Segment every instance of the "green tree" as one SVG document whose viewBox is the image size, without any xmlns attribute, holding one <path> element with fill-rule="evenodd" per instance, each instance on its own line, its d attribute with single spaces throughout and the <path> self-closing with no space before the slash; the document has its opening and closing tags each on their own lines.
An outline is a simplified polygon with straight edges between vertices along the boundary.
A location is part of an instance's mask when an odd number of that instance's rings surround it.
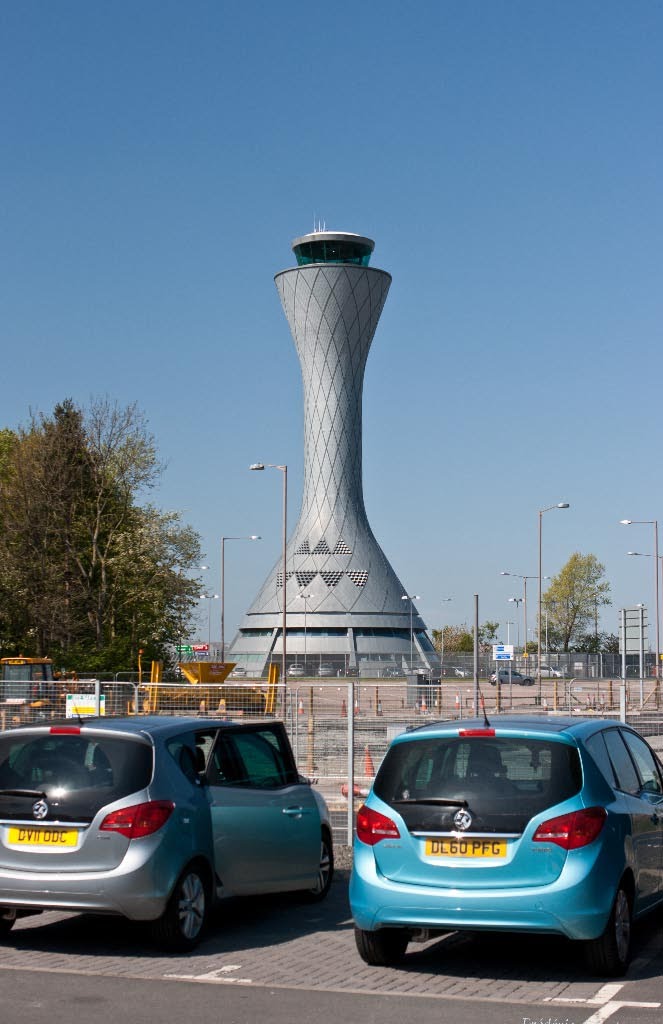
<svg viewBox="0 0 663 1024">
<path fill-rule="evenodd" d="M 466 625 L 459 626 L 445 625 L 443 630 L 435 629 L 431 632 L 435 648 L 439 651 L 443 649 L 445 654 L 473 650 L 473 638 Z M 444 641 L 442 646 L 442 637 Z"/>
<path fill-rule="evenodd" d="M 590 631 L 590 627 L 595 624 L 600 606 L 610 605 L 610 585 L 604 578 L 604 567 L 593 554 L 583 555 L 576 551 L 551 583 L 543 596 L 543 609 L 547 611 L 549 646 L 551 634 L 559 639 L 559 648 L 565 652 L 574 649 L 574 645 Z"/>
<path fill-rule="evenodd" d="M 199 537 L 190 529 L 182 526 L 176 513 L 164 514 L 139 502 L 161 473 L 154 442 L 135 404 L 123 409 L 104 400 L 94 402 L 84 411 L 69 400 L 57 405 L 52 416 L 35 417 L 14 435 L 0 433 L 0 636 L 4 652 L 46 655 L 84 671 L 119 670 L 135 664 L 138 647 L 142 647 L 147 657 L 165 658 L 188 624 L 201 585 L 189 575 L 200 560 Z"/>
</svg>

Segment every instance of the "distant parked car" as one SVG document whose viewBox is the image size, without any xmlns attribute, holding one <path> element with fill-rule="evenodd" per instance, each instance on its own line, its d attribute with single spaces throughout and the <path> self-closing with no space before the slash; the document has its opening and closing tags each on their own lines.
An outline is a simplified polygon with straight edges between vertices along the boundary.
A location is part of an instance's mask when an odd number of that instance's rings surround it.
<svg viewBox="0 0 663 1024">
<path fill-rule="evenodd" d="M 462 678 L 469 678 L 473 676 L 473 670 L 468 669 L 460 666 L 453 666 L 452 669 L 454 676 Z"/>
<path fill-rule="evenodd" d="M 534 684 L 534 680 L 532 676 L 524 676 L 519 671 L 512 670 L 510 674 L 508 669 L 500 669 L 499 674 L 500 685 L 511 682 L 518 685 L 530 686 Z M 496 685 L 496 674 L 492 673 L 489 680 L 491 685 Z"/>
<path fill-rule="evenodd" d="M 331 663 L 323 662 L 318 666 L 317 674 L 319 677 L 323 677 L 335 675 L 335 671 L 334 667 Z"/>
<path fill-rule="evenodd" d="M 540 667 L 540 671 L 541 677 L 546 678 L 562 678 L 563 672 L 551 666 L 542 664 Z"/>
<path fill-rule="evenodd" d="M 429 939 L 450 931 L 563 935 L 583 951 L 591 973 L 609 976 L 624 974 L 630 958 L 632 922 L 663 905 L 663 765 L 642 737 L 620 721 L 497 715 L 492 726 L 480 719 L 437 723 L 397 735 L 382 762 L 364 805 L 358 811 L 349 895 L 358 953 L 370 965 L 385 966 L 401 963 L 409 943 Z"/>
<path fill-rule="evenodd" d="M 333 875 L 333 850 L 329 812 L 321 795 L 299 774 L 285 729 L 281 722 L 235 724 L 219 719 L 142 716 L 22 727 L 0 732 L 0 939 L 8 933 L 18 917 L 53 910 L 114 914 L 149 923 L 156 943 L 170 949 L 191 950 L 200 939 L 214 902 L 223 897 L 299 890 L 307 899 L 320 899 L 327 894 Z"/>
<path fill-rule="evenodd" d="M 305 670 L 304 665 L 296 663 L 292 663 L 288 668 L 288 675 L 292 677 L 301 677 L 305 675 Z"/>
<path fill-rule="evenodd" d="M 230 674 L 228 678 L 234 679 L 245 678 L 247 674 L 246 669 L 240 665 L 236 665 Z"/>
</svg>

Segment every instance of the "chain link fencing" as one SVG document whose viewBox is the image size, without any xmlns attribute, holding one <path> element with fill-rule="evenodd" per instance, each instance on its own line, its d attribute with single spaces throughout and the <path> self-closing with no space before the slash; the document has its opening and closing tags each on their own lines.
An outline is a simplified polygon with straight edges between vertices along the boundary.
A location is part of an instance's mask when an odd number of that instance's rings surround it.
<svg viewBox="0 0 663 1024">
<path fill-rule="evenodd" d="M 36 702 L 10 703 L 0 700 L 0 726 L 4 729 L 26 724 L 99 715 L 107 717 L 156 714 L 165 716 L 222 717 L 236 722 L 275 717 L 284 720 L 300 771 L 312 780 L 329 805 L 336 844 L 351 844 L 356 810 L 367 793 L 391 741 L 399 733 L 439 720 L 452 720 L 475 715 L 475 689 L 473 680 L 466 679 L 422 684 L 412 676 L 409 681 L 302 680 L 296 684 L 270 686 L 262 682 L 230 684 L 139 683 L 134 681 L 79 680 L 53 692 L 50 698 Z M 639 730 L 663 757 L 663 717 L 658 710 L 658 691 L 654 682 L 641 692 L 638 680 L 622 688 L 619 680 L 550 680 L 544 680 L 541 695 L 536 686 L 492 686 L 482 680 L 477 688 L 479 713 L 491 719 L 498 714 L 556 714 L 622 718 Z"/>
</svg>

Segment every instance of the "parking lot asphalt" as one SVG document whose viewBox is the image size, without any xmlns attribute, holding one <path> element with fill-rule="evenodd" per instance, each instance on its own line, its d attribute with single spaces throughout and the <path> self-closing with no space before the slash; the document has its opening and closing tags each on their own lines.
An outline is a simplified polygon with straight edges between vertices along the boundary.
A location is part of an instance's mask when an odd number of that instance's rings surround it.
<svg viewBox="0 0 663 1024">
<path fill-rule="evenodd" d="M 348 868 L 339 868 L 327 900 L 314 905 L 292 896 L 228 900 L 217 909 L 205 940 L 194 953 L 166 956 L 152 946 L 146 928 L 120 919 L 50 913 L 20 920 L 4 941 L 0 969 L 65 972 L 118 978 L 135 978 L 213 984 L 387 994 L 520 1003 L 551 1008 L 544 1016 L 559 1017 L 563 1004 L 592 1007 L 605 989 L 605 980 L 588 976 L 574 946 L 558 938 L 451 934 L 423 945 L 411 945 L 402 968 L 367 967 L 356 953 L 348 897 Z M 663 973 L 663 941 L 659 919 L 636 928 L 635 958 L 622 987 L 633 998 L 640 982 L 655 982 Z M 347 862 L 347 851 L 338 850 L 339 863 Z"/>
</svg>

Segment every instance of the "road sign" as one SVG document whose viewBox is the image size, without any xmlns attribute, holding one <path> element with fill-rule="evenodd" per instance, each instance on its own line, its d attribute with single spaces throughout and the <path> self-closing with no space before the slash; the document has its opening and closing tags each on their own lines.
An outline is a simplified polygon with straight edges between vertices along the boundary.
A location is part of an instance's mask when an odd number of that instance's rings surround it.
<svg viewBox="0 0 663 1024">
<path fill-rule="evenodd" d="M 648 628 L 647 611 L 646 607 L 623 608 L 623 619 L 620 614 L 619 633 L 619 653 L 634 654 L 639 654 L 642 647 L 646 651 L 648 644 L 647 626 Z"/>
<path fill-rule="evenodd" d="M 493 661 L 510 661 L 514 660 L 514 649 L 513 645 L 508 645 L 501 644 L 497 645 L 493 645 Z"/>
<path fill-rule="evenodd" d="M 179 645 L 175 648 L 180 656 L 187 655 L 192 655 L 194 651 L 193 646 L 189 645 Z"/>
<path fill-rule="evenodd" d="M 65 706 L 66 714 L 66 718 L 89 716 L 105 715 L 105 695 L 100 695 L 99 702 L 99 709 L 97 712 L 95 694 L 77 694 L 67 693 Z"/>
</svg>

